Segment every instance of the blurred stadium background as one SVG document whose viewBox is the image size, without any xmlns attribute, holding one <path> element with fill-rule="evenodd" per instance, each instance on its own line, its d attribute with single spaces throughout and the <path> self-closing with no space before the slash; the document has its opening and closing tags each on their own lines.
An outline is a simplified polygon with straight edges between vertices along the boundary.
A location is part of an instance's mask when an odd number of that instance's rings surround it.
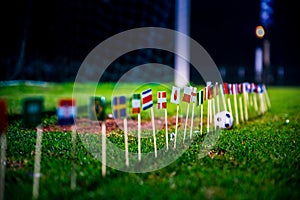
<svg viewBox="0 0 300 200">
<path fill-rule="evenodd" d="M 13 0 L 2 3 L 1 10 L 2 29 L 0 62 L 1 66 L 0 81 L 17 80 L 29 80 L 59 82 L 74 81 L 78 69 L 81 63 L 91 50 L 101 42 L 117 33 L 134 28 L 151 26 L 175 29 L 175 0 L 91 0 L 87 1 L 75 0 L 46 0 L 42 1 L 34 0 L 25 0 L 21 1 Z M 262 45 L 262 40 L 255 37 L 255 27 L 261 23 L 260 18 L 261 1 L 241 1 L 237 0 L 221 1 L 203 1 L 191 0 L 190 29 L 190 36 L 205 48 L 219 68 L 224 81 L 231 82 L 254 81 L 254 63 L 255 47 Z M 299 41 L 299 25 L 295 3 L 291 1 L 273 0 L 272 5 L 272 22 L 267 31 L 267 36 L 271 44 L 271 67 L 268 72 L 272 78 L 267 83 L 274 85 L 300 85 L 298 76 L 300 69 L 297 57 L 299 53 L 298 47 Z M 161 63 L 174 67 L 174 54 L 160 50 L 145 49 L 132 52 L 120 57 L 109 68 L 102 78 L 103 81 L 117 81 L 122 74 L 135 66 L 151 62 Z M 191 75 L 191 81 L 195 83 L 199 82 L 198 78 Z M 194 74 L 192 66 L 189 73 Z"/>
</svg>

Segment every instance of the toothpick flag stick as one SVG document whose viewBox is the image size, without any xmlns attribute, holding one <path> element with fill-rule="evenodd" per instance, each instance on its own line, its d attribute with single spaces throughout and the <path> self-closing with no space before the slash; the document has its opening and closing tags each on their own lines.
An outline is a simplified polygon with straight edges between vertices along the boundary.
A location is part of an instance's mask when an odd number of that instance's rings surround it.
<svg viewBox="0 0 300 200">
<path fill-rule="evenodd" d="M 249 85 L 248 83 L 244 83 L 242 84 L 243 88 L 242 91 L 243 89 L 244 101 L 244 105 L 245 117 L 245 121 L 248 121 L 248 97 L 249 89 Z"/>
<path fill-rule="evenodd" d="M 179 104 L 177 104 L 176 109 L 176 121 L 175 132 L 174 145 L 174 149 L 176 149 L 176 144 L 178 129 L 178 118 L 179 108 Z"/>
<path fill-rule="evenodd" d="M 165 109 L 165 128 L 166 132 L 165 130 L 166 144 L 166 150 L 168 151 L 169 150 L 168 137 L 168 120 L 167 113 L 167 109 Z"/>
<path fill-rule="evenodd" d="M 171 99 L 170 102 L 176 104 L 176 121 L 175 132 L 174 145 L 174 149 L 176 149 L 176 142 L 178 127 L 178 114 L 179 110 L 180 96 L 180 88 L 173 86 L 172 89 Z"/>
<path fill-rule="evenodd" d="M 238 112 L 237 101 L 236 90 L 237 92 L 236 88 L 236 84 L 231 84 L 232 88 L 232 90 L 234 101 L 234 105 L 235 113 L 236 123 L 238 126 L 239 122 L 239 117 Z"/>
<path fill-rule="evenodd" d="M 187 124 L 188 122 L 189 109 L 191 98 L 192 88 L 188 86 L 185 86 L 184 89 L 184 95 L 182 100 L 183 102 L 187 102 L 188 103 L 187 108 L 186 118 L 185 122 L 184 131 L 183 142 L 184 142 L 186 135 Z"/>
<path fill-rule="evenodd" d="M 221 83 L 220 85 L 221 94 L 223 105 L 223 109 L 226 110 L 227 110 L 226 102 L 225 97 L 225 93 L 224 95 L 225 91 L 224 93 L 224 87 Z"/>
<path fill-rule="evenodd" d="M 128 141 L 127 124 L 127 120 L 126 103 L 126 97 L 124 96 L 120 96 L 118 97 L 114 97 L 113 100 L 113 109 L 114 119 L 123 118 L 124 123 L 124 133 L 125 151 L 125 163 L 128 168 L 129 164 L 128 149 Z"/>
<path fill-rule="evenodd" d="M 213 105 L 213 115 L 212 113 L 214 119 L 215 113 L 216 115 L 215 110 L 216 110 L 215 107 L 216 107 L 215 104 L 215 98 L 212 99 Z M 214 123 L 214 127 L 216 131 L 216 123 Z"/>
<path fill-rule="evenodd" d="M 203 107 L 204 97 L 204 93 L 203 89 L 199 91 L 198 96 L 198 106 L 199 104 L 201 108 L 200 109 L 200 133 L 202 136 L 203 124 Z"/>
<path fill-rule="evenodd" d="M 1 157 L 0 162 L 1 167 L 0 182 L 0 200 L 3 200 L 4 198 L 4 190 L 5 180 L 6 156 L 7 140 L 6 136 L 7 126 L 7 112 L 6 103 L 4 100 L 0 100 L 0 126 L 1 144 Z"/>
<path fill-rule="evenodd" d="M 192 139 L 193 125 L 194 111 L 195 105 L 197 98 L 197 88 L 195 87 L 192 88 L 191 97 L 191 101 L 193 102 L 192 113 L 191 120 L 190 135 L 190 139 Z"/>
<path fill-rule="evenodd" d="M 153 135 L 154 147 L 155 155 L 155 159 L 157 157 L 157 153 L 156 138 L 155 126 L 154 117 L 154 112 L 153 107 L 149 108 L 151 109 L 151 115 L 152 121 Z"/>
<path fill-rule="evenodd" d="M 218 82 L 216 82 L 215 89 L 215 91 L 216 95 L 215 95 L 217 99 L 217 111 L 219 114 L 220 110 L 220 103 L 219 90 L 219 86 Z"/>
<path fill-rule="evenodd" d="M 3 200 L 4 198 L 4 193 L 5 177 L 6 155 L 7 141 L 6 134 L 4 133 L 0 133 L 1 137 L 1 166 L 0 183 L 0 199 Z"/>
<path fill-rule="evenodd" d="M 36 199 L 39 197 L 39 187 L 40 169 L 41 155 L 42 145 L 41 147 L 43 132 L 42 127 L 38 126 L 40 127 L 37 127 L 37 131 L 35 151 L 35 156 L 34 169 L 33 178 L 34 176 L 33 185 L 33 198 Z"/>
<path fill-rule="evenodd" d="M 139 112 L 138 115 L 138 160 L 141 161 L 141 116 Z"/>
<path fill-rule="evenodd" d="M 241 122 L 244 122 L 244 117 L 243 110 L 242 97 L 243 96 L 239 96 L 239 100 L 240 114 Z"/>
<path fill-rule="evenodd" d="M 102 134 L 101 132 L 102 138 L 102 177 L 105 177 L 106 175 L 106 128 L 105 121 L 102 121 L 101 128 L 102 126 Z"/>
<path fill-rule="evenodd" d="M 74 125 L 72 127 L 72 136 L 71 140 L 72 148 L 72 159 L 71 176 L 71 184 L 70 186 L 73 191 L 76 187 L 76 175 L 75 166 L 76 150 L 76 129 Z"/>
<path fill-rule="evenodd" d="M 228 100 L 227 104 L 228 103 L 229 112 L 232 114 L 233 113 L 232 110 L 230 98 L 226 99 Z"/>
<path fill-rule="evenodd" d="M 264 96 L 265 96 L 267 104 L 269 109 L 271 108 L 271 104 L 267 90 L 265 85 L 263 85 Z"/>
<path fill-rule="evenodd" d="M 146 110 L 150 108 L 151 113 L 151 117 L 153 133 L 154 149 L 155 157 L 157 157 L 157 153 L 156 140 L 155 125 L 154 116 L 153 104 L 152 97 L 152 89 L 150 88 L 142 92 L 142 106 L 143 110 Z"/>
<path fill-rule="evenodd" d="M 208 93 L 209 91 L 209 86 L 208 86 L 204 89 L 206 89 L 206 93 L 204 94 L 206 94 L 207 104 L 207 134 L 209 131 L 209 126 L 210 122 L 209 124 L 210 114 L 210 102 Z"/>
<path fill-rule="evenodd" d="M 141 97 L 140 94 L 133 94 L 132 101 L 132 113 L 135 114 L 137 113 L 138 115 L 138 160 L 141 161 L 141 123 L 140 106 L 140 101 Z"/>
<path fill-rule="evenodd" d="M 167 124 L 168 126 L 167 115 L 167 104 L 166 95 L 166 91 L 158 91 L 157 94 L 157 104 L 158 102 L 157 107 L 159 109 L 164 109 L 165 113 L 165 133 L 166 143 L 166 147 L 167 151 L 169 149 L 168 144 L 168 128 Z"/>
<path fill-rule="evenodd" d="M 124 121 L 124 132 L 125 148 L 125 163 L 128 168 L 129 166 L 129 159 L 128 144 L 128 139 L 127 124 L 127 119 L 125 116 Z"/>
</svg>

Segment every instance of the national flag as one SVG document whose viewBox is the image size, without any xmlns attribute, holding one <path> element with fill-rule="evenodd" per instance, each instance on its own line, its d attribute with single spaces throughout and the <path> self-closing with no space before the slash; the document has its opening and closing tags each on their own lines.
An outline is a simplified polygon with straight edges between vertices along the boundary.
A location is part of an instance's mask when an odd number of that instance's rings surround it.
<svg viewBox="0 0 300 200">
<path fill-rule="evenodd" d="M 191 99 L 192 88 L 188 86 L 185 86 L 184 89 L 184 95 L 182 101 L 185 102 L 190 103 Z"/>
<path fill-rule="evenodd" d="M 58 123 L 60 125 L 72 125 L 75 123 L 76 113 L 76 104 L 74 99 L 60 99 L 58 105 L 57 113 Z"/>
<path fill-rule="evenodd" d="M 6 132 L 7 126 L 7 109 L 6 102 L 4 100 L 0 100 L 0 134 L 4 134 Z"/>
<path fill-rule="evenodd" d="M 226 94 L 230 94 L 229 91 L 228 83 L 224 83 L 223 86 L 225 95 Z"/>
<path fill-rule="evenodd" d="M 205 102 L 207 99 L 207 87 L 206 87 L 203 89 L 204 93 L 203 98 Z"/>
<path fill-rule="evenodd" d="M 191 97 L 191 101 L 194 102 L 196 102 L 197 98 L 197 88 L 196 87 L 192 87 Z"/>
<path fill-rule="evenodd" d="M 252 93 L 256 92 L 256 84 L 255 83 L 251 83 L 250 86 L 250 92 Z"/>
<path fill-rule="evenodd" d="M 175 104 L 179 104 L 180 102 L 180 88 L 178 87 L 173 86 L 172 89 L 171 100 L 170 102 Z"/>
<path fill-rule="evenodd" d="M 228 84 L 228 85 L 230 89 L 230 94 L 233 94 L 231 95 L 236 94 L 235 89 L 235 84 Z"/>
<path fill-rule="evenodd" d="M 256 89 L 257 87 L 256 91 L 257 93 L 261 94 L 265 91 L 263 89 L 263 84 L 257 84 L 257 85 Z"/>
<path fill-rule="evenodd" d="M 243 89 L 243 93 L 249 93 L 250 91 L 250 84 L 247 82 L 245 82 L 242 84 L 243 86 L 242 85 Z"/>
<path fill-rule="evenodd" d="M 212 99 L 214 95 L 214 91 L 213 93 L 214 89 L 214 86 L 213 85 L 209 85 L 208 88 L 208 99 Z"/>
<path fill-rule="evenodd" d="M 204 100 L 204 90 L 203 89 L 201 90 L 197 93 L 197 99 L 198 101 L 197 100 L 198 104 L 196 105 L 200 105 L 203 104 Z"/>
<path fill-rule="evenodd" d="M 105 97 L 90 97 L 89 108 L 89 117 L 91 120 L 95 120 L 104 121 L 106 116 L 105 111 Z"/>
<path fill-rule="evenodd" d="M 165 109 L 167 108 L 166 95 L 166 91 L 158 91 L 157 93 L 157 97 L 158 109 Z"/>
<path fill-rule="evenodd" d="M 115 119 L 120 118 L 126 118 L 126 97 L 124 96 L 119 96 L 117 97 L 113 97 L 113 111 L 114 117 Z"/>
<path fill-rule="evenodd" d="M 132 101 L 132 112 L 133 114 L 138 113 L 140 113 L 140 103 L 141 95 L 139 94 L 133 94 Z"/>
<path fill-rule="evenodd" d="M 147 109 L 152 107 L 153 106 L 152 95 L 152 89 L 150 88 L 142 92 L 142 106 L 143 110 L 147 110 Z"/>
<path fill-rule="evenodd" d="M 237 94 L 242 94 L 242 85 L 238 83 L 236 85 L 236 90 Z"/>
<path fill-rule="evenodd" d="M 33 98 L 27 98 L 23 100 L 23 121 L 25 126 L 30 127 L 34 127 L 40 124 L 42 120 L 43 107 L 44 101 L 42 97 L 37 97 Z"/>
</svg>

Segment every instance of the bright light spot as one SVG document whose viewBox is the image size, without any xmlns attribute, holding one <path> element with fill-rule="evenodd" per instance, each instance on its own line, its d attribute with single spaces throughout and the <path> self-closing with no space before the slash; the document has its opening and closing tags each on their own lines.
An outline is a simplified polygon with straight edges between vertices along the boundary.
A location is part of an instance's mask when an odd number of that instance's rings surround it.
<svg viewBox="0 0 300 200">
<path fill-rule="evenodd" d="M 265 30 L 264 30 L 263 26 L 257 26 L 256 29 L 256 36 L 259 38 L 263 38 L 265 34 Z"/>
<path fill-rule="evenodd" d="M 289 123 L 289 119 L 288 120 L 287 118 L 286 123 Z"/>
</svg>

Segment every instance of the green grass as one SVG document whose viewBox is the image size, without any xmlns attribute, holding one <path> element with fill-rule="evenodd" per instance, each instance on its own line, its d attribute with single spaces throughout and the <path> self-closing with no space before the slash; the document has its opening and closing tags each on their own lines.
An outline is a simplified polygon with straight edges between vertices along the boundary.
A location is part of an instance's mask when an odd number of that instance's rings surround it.
<svg viewBox="0 0 300 200">
<path fill-rule="evenodd" d="M 44 134 L 42 143 L 43 147 L 42 152 L 40 188 L 40 199 L 47 199 L 299 199 L 300 195 L 300 125 L 299 121 L 300 99 L 300 88 L 282 88 L 272 87 L 268 89 L 272 105 L 272 109 L 261 117 L 253 117 L 246 123 L 229 130 L 222 131 L 219 139 L 211 152 L 211 156 L 207 155 L 203 159 L 198 159 L 200 147 L 204 136 L 198 135 L 186 152 L 173 163 L 165 168 L 152 172 L 138 174 L 121 172 L 108 167 L 106 179 L 101 177 L 101 163 L 93 158 L 91 154 L 87 151 L 78 137 L 76 149 L 77 155 L 76 161 L 77 185 L 75 190 L 70 190 L 71 148 L 71 132 L 53 132 Z M 36 135 L 35 130 L 23 128 L 20 120 L 12 120 L 7 133 L 8 138 L 5 195 L 5 199 L 32 199 L 32 191 L 35 141 Z M 45 88 L 19 86 L 0 88 L 0 96 L 6 98 L 9 104 L 10 113 L 14 114 L 20 112 L 19 104 L 24 96 L 39 95 L 45 95 L 46 109 L 55 109 L 59 97 L 69 97 L 72 93 L 72 84 L 62 84 L 49 87 L 46 91 Z M 109 139 L 120 146 L 124 146 L 123 136 L 116 132 Z M 100 95 L 109 94 L 113 84 L 107 84 L 101 91 L 99 87 L 96 93 Z M 143 144 L 143 151 L 150 151 L 153 145 L 150 139 L 144 139 Z M 130 140 L 129 151 L 136 151 L 136 140 Z M 157 135 L 159 145 L 162 145 L 164 131 L 159 131 Z M 55 124 L 55 117 L 45 119 L 44 123 Z M 123 85 L 126 94 L 126 87 L 142 89 L 135 85 Z M 82 93 L 84 94 L 88 86 L 82 86 Z M 87 105 L 82 99 L 78 105 Z M 170 115 L 175 114 L 171 108 Z"/>
</svg>

